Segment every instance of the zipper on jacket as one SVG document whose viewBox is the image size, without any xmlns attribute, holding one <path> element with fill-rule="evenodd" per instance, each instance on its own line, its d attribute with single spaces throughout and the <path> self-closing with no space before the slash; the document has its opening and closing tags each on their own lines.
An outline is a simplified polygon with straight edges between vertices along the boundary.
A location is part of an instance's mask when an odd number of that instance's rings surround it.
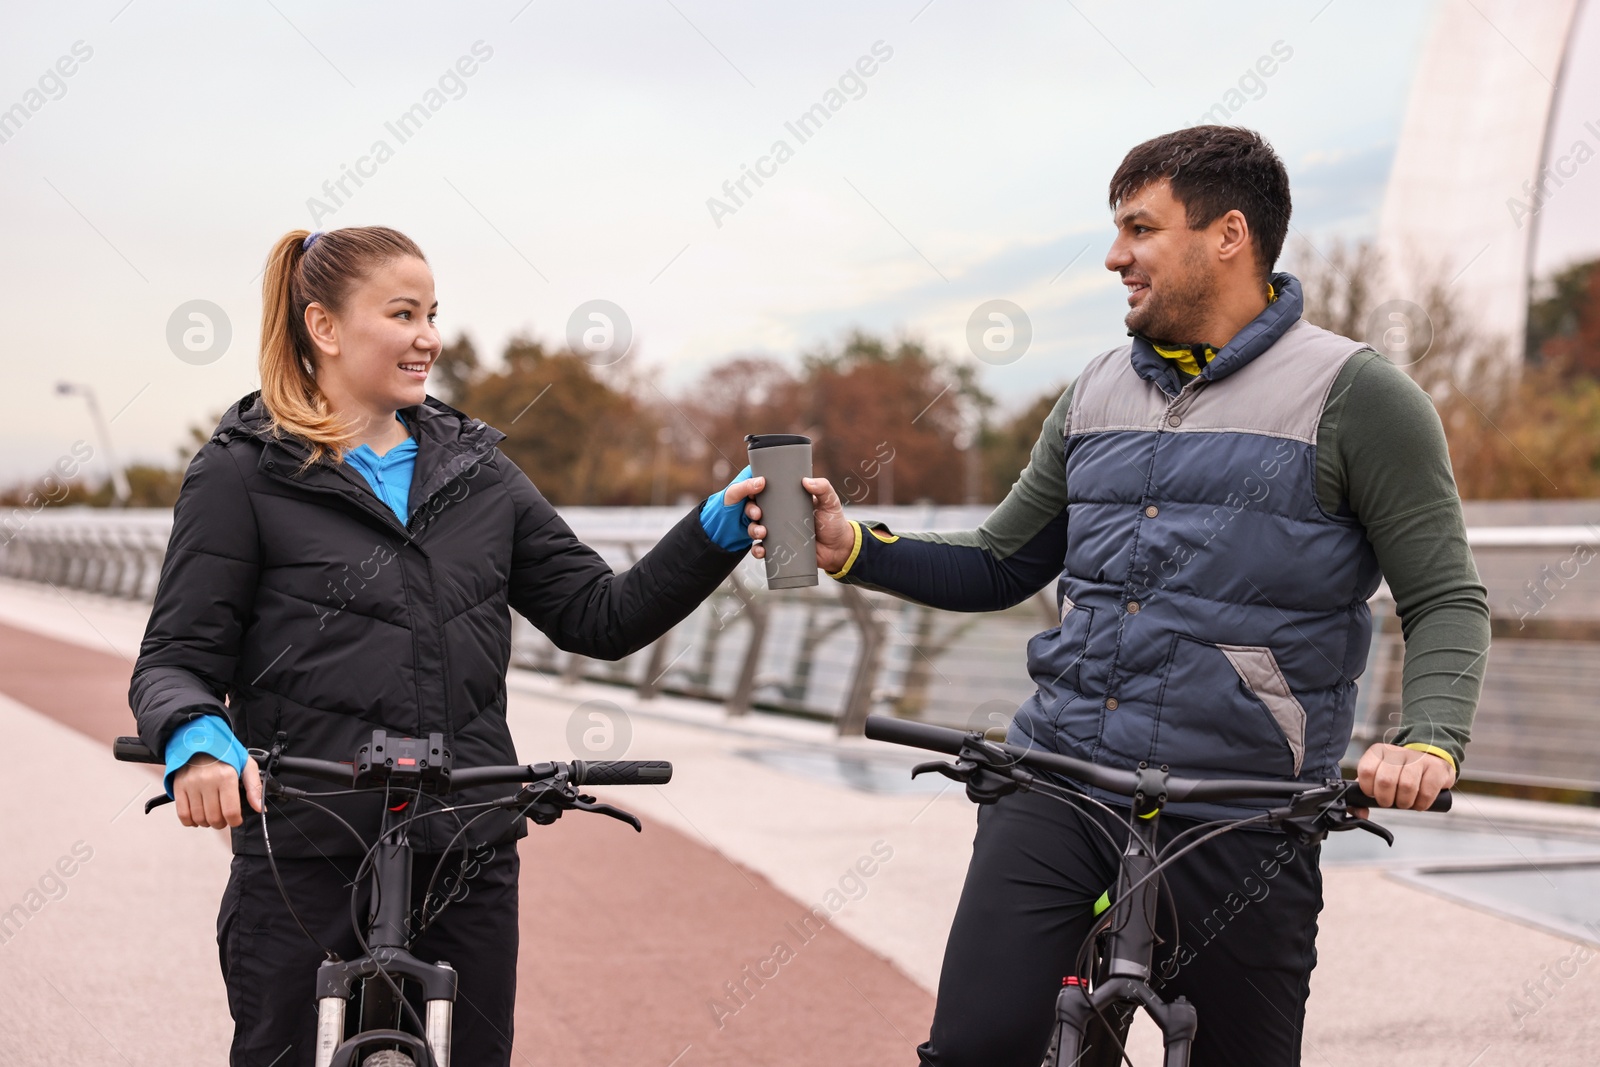
<svg viewBox="0 0 1600 1067">
<path fill-rule="evenodd" d="M 421 547 L 407 527 L 400 524 L 392 511 L 369 505 L 358 493 L 347 493 L 331 487 L 310 484 L 290 477 L 277 471 L 277 461 L 269 459 L 262 466 L 268 477 L 303 491 L 332 496 L 355 505 L 360 511 L 379 520 L 387 529 L 400 533 L 409 543 Z"/>
<path fill-rule="evenodd" d="M 406 525 L 407 530 L 419 535 L 428 523 L 427 519 L 415 526 L 411 525 L 435 498 L 440 496 L 455 483 L 464 479 L 465 471 L 484 462 L 487 458 L 487 454 L 479 454 L 468 467 L 454 475 L 434 490 L 420 503 L 408 502 L 410 513 Z M 462 456 L 468 453 L 457 453 Z"/>
</svg>

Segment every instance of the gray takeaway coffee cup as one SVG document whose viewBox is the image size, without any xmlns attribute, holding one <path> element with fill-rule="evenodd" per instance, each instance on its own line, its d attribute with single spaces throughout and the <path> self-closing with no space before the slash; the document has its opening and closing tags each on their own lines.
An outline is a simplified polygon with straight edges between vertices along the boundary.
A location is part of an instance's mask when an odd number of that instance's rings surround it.
<svg viewBox="0 0 1600 1067">
<path fill-rule="evenodd" d="M 752 434 L 745 437 L 752 475 L 766 478 L 765 487 L 754 499 L 761 511 L 759 522 L 768 531 L 763 541 L 768 589 L 811 587 L 818 585 L 814 511 L 811 496 L 801 483 L 802 478 L 812 476 L 812 443 L 809 437 L 793 434 Z"/>
</svg>

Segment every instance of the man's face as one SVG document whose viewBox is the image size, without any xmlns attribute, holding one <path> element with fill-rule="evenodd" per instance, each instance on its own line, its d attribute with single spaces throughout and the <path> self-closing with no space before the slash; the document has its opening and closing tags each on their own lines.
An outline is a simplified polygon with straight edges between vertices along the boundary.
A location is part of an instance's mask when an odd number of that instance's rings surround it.
<svg viewBox="0 0 1600 1067">
<path fill-rule="evenodd" d="M 1206 343 L 1212 339 L 1196 336 L 1217 287 L 1216 268 L 1209 245 L 1210 228 L 1190 230 L 1184 205 L 1172 195 L 1170 183 L 1164 180 L 1148 185 L 1117 205 L 1114 217 L 1117 235 L 1105 259 L 1106 268 L 1119 273 L 1127 290 L 1128 313 L 1124 321 L 1130 329 L 1153 340 L 1180 343 Z"/>
</svg>

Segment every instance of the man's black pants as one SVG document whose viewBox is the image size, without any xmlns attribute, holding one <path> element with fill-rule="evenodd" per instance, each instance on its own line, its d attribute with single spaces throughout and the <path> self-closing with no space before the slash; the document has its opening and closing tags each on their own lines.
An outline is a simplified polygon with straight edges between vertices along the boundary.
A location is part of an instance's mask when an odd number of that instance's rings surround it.
<svg viewBox="0 0 1600 1067">
<path fill-rule="evenodd" d="M 919 1050 L 922 1064 L 951 1067 L 1039 1067 L 1055 1020 L 1055 1000 L 1092 922 L 1094 902 L 1114 883 L 1128 824 L 1079 801 L 1064 802 L 1034 793 L 1017 793 L 980 808 L 973 855 L 946 951 L 930 1038 Z M 1283 1067 L 1300 1064 L 1301 1031 L 1315 953 L 1316 920 L 1322 905 L 1319 846 L 1297 847 L 1282 833 L 1240 829 L 1209 841 L 1167 868 L 1157 925 L 1156 972 L 1150 982 L 1166 1001 L 1184 995 L 1198 1010 L 1198 1031 L 1191 1059 L 1192 1067 Z M 1158 836 L 1163 844 L 1195 821 L 1163 816 Z M 1115 850 L 1090 820 L 1108 829 L 1119 845 Z M 1175 931 L 1167 895 L 1176 903 L 1178 923 Z"/>
<path fill-rule="evenodd" d="M 230 1061 L 233 1067 L 312 1067 L 315 1047 L 315 973 L 324 956 L 295 923 L 283 901 L 265 856 L 235 855 L 218 918 L 219 955 L 235 1029 Z M 453 1032 L 453 1063 L 492 1067 L 510 1063 L 518 944 L 518 856 L 515 843 L 469 849 L 464 863 L 459 850 L 450 855 L 434 889 L 435 901 L 449 900 L 441 914 L 412 944 L 412 953 L 426 962 L 448 961 L 459 973 Z M 296 914 L 323 944 L 346 960 L 362 954 L 350 922 L 350 896 L 357 858 L 280 859 L 276 862 Z M 417 919 L 438 855 L 416 854 L 413 861 L 413 922 Z M 370 878 L 363 875 L 356 915 L 365 921 Z M 420 1016 L 422 1003 L 412 1000 Z"/>
</svg>

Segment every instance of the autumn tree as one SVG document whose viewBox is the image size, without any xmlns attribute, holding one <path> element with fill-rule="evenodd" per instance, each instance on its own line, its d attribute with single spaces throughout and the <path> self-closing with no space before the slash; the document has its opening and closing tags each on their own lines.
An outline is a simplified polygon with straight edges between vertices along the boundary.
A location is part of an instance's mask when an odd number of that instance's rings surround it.
<svg viewBox="0 0 1600 1067">
<path fill-rule="evenodd" d="M 1004 496 L 1030 461 L 1032 450 L 1040 434 L 1045 420 L 1067 386 L 1063 383 L 1047 390 L 1022 409 L 985 433 L 983 443 L 986 483 L 991 489 L 986 499 L 994 500 Z"/>
<path fill-rule="evenodd" d="M 454 406 L 464 397 L 473 379 L 481 369 L 475 346 L 466 332 L 460 332 L 452 343 L 443 346 L 430 371 L 428 378 L 428 391 L 439 399 Z"/>
<path fill-rule="evenodd" d="M 1569 377 L 1600 377 L 1600 259 L 1575 264 L 1557 272 L 1538 287 L 1538 293 L 1529 308 L 1526 347 L 1528 363 L 1553 366 Z"/>
<path fill-rule="evenodd" d="M 649 483 L 660 415 L 642 403 L 630 387 L 612 384 L 582 357 L 567 351 L 547 351 L 539 341 L 519 336 L 507 344 L 500 369 L 470 377 L 461 395 L 461 410 L 490 424 L 508 436 L 499 446 L 535 483 L 548 500 L 557 505 L 615 505 L 640 503 L 640 487 Z"/>
<path fill-rule="evenodd" d="M 747 449 L 744 438 L 751 433 L 811 433 L 815 428 L 808 424 L 802 383 L 792 368 L 773 358 L 758 356 L 736 356 L 711 367 L 682 397 L 679 406 L 690 428 L 704 440 L 707 474 L 715 481 L 726 481 L 746 463 Z"/>
<path fill-rule="evenodd" d="M 1546 288 L 1550 294 L 1530 306 L 1529 331 L 1536 343 L 1526 363 L 1508 353 L 1509 339 L 1485 334 L 1450 283 L 1448 264 L 1408 264 L 1419 315 L 1411 315 L 1426 327 L 1427 346 L 1402 364 L 1436 404 L 1445 431 L 1458 488 L 1465 499 L 1575 498 L 1600 496 L 1600 385 L 1586 368 L 1583 352 L 1585 322 L 1598 332 L 1600 308 L 1585 302 L 1591 283 L 1580 271 L 1559 275 Z M 1381 346 L 1384 323 L 1372 320 L 1384 300 L 1371 283 L 1385 274 L 1386 265 L 1371 245 L 1334 242 L 1322 254 L 1304 245 L 1295 254 L 1306 297 L 1306 319 L 1356 339 Z"/>
</svg>

